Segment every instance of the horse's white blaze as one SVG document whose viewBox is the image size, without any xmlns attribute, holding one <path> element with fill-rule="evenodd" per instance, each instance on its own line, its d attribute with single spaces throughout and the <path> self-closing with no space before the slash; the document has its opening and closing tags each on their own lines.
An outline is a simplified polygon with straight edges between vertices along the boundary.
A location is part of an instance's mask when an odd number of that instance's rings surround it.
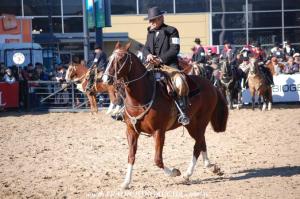
<svg viewBox="0 0 300 199">
<path fill-rule="evenodd" d="M 121 106 L 119 105 L 117 105 L 113 112 L 113 114 L 116 114 L 120 112 L 121 108 Z"/>
<path fill-rule="evenodd" d="M 266 109 L 266 103 L 264 102 L 263 104 L 262 111 L 265 111 Z"/>
<path fill-rule="evenodd" d="M 204 167 L 209 167 L 211 165 L 207 155 L 207 152 L 202 152 L 203 161 L 204 163 Z"/>
<path fill-rule="evenodd" d="M 268 110 L 270 111 L 272 108 L 272 103 L 270 101 L 268 104 Z"/>
<path fill-rule="evenodd" d="M 175 78 L 175 84 L 176 88 L 181 88 L 183 83 L 183 81 L 180 77 L 176 77 L 178 78 Z"/>
<path fill-rule="evenodd" d="M 128 164 L 127 169 L 127 171 L 124 182 L 122 185 L 122 188 L 126 189 L 129 188 L 129 185 L 131 182 L 133 167 L 133 165 L 132 164 Z"/>
<path fill-rule="evenodd" d="M 108 114 L 112 112 L 114 106 L 115 105 L 111 102 L 109 107 L 107 111 L 106 110 L 106 114 Z"/>
<path fill-rule="evenodd" d="M 187 179 L 193 174 L 194 170 L 197 160 L 195 156 L 193 154 L 193 156 L 188 168 L 184 177 L 185 178 Z"/>
<path fill-rule="evenodd" d="M 108 73 L 111 67 L 112 63 L 112 61 L 113 61 L 115 57 L 115 53 L 113 52 L 109 59 L 109 61 L 107 65 L 106 69 L 102 78 L 103 82 L 106 83 L 108 82 L 109 78 L 109 73 Z"/>
</svg>

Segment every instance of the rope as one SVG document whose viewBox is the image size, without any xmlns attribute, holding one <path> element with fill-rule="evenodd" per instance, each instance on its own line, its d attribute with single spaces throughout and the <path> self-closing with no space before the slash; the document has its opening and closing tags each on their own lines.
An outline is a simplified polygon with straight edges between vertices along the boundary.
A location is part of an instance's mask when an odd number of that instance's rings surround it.
<svg viewBox="0 0 300 199">
<path fill-rule="evenodd" d="M 156 81 L 152 81 L 154 82 L 153 85 L 153 93 L 151 99 L 151 100 L 148 104 L 147 102 L 148 106 L 147 109 L 143 112 L 137 116 L 131 116 L 128 112 L 126 108 L 126 102 L 125 105 L 125 112 L 129 118 L 132 125 L 133 125 L 134 129 L 135 130 L 137 134 L 142 134 L 150 137 L 150 135 L 141 133 L 138 132 L 136 128 L 136 123 L 144 117 L 148 112 L 152 106 L 155 99 L 156 89 Z M 144 107 L 145 107 L 145 105 L 141 106 Z"/>
</svg>

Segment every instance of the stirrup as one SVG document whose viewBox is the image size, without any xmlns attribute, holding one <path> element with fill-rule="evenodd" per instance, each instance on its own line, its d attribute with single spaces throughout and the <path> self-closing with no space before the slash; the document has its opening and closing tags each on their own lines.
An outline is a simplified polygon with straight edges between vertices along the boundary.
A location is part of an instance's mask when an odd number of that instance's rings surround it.
<svg viewBox="0 0 300 199">
<path fill-rule="evenodd" d="M 184 114 L 181 114 L 178 119 L 178 122 L 185 126 L 186 124 L 187 126 L 190 122 L 190 119 Z"/>
</svg>

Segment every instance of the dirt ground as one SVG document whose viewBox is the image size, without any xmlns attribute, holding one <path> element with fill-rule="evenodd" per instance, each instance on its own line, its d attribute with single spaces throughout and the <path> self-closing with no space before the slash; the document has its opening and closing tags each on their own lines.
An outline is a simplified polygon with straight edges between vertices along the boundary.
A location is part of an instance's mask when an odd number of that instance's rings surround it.
<svg viewBox="0 0 300 199">
<path fill-rule="evenodd" d="M 286 106 L 276 106 L 269 112 L 253 111 L 249 109 L 235 110 L 230 112 L 227 132 L 216 134 L 209 126 L 206 132 L 208 155 L 212 163 L 217 163 L 224 173 L 223 177 L 215 175 L 203 168 L 202 156 L 200 157 L 190 183 L 186 183 L 182 177 L 170 178 L 154 165 L 154 152 L 153 139 L 144 136 L 140 137 L 138 150 L 133 172 L 133 179 L 130 190 L 123 191 L 120 186 L 124 179 L 127 165 L 127 142 L 123 123 L 114 121 L 103 113 L 93 116 L 88 113 L 0 113 L 0 198 L 156 198 L 274 198 L 295 199 L 300 197 L 300 105 Z M 164 150 L 164 161 L 166 166 L 178 168 L 184 173 L 191 159 L 194 142 L 182 127 L 168 133 Z"/>
</svg>

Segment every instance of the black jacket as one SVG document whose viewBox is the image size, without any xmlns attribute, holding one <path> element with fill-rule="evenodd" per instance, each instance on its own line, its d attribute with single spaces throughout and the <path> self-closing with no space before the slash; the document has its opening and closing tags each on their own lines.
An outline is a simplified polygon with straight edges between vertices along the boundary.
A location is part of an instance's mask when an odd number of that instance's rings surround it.
<svg viewBox="0 0 300 199">
<path fill-rule="evenodd" d="M 149 27 L 148 29 L 147 40 L 143 50 L 144 57 L 147 57 L 147 55 L 152 54 L 157 56 L 162 59 L 163 64 L 165 64 L 174 67 L 178 67 L 178 64 L 177 55 L 180 51 L 179 36 L 178 30 L 174 27 L 163 24 L 159 30 L 149 30 Z M 159 33 L 157 37 L 156 36 L 156 32 L 159 31 Z"/>
<path fill-rule="evenodd" d="M 93 64 L 97 64 L 96 65 L 99 70 L 104 70 L 106 68 L 107 62 L 107 57 L 106 55 L 103 51 L 99 53 L 96 53 L 93 61 Z"/>
<path fill-rule="evenodd" d="M 205 63 L 206 60 L 204 59 L 206 58 L 205 55 L 205 51 L 203 47 L 202 46 L 198 48 L 200 49 L 197 49 L 195 53 L 194 53 L 192 57 L 192 61 L 198 63 Z"/>
</svg>

